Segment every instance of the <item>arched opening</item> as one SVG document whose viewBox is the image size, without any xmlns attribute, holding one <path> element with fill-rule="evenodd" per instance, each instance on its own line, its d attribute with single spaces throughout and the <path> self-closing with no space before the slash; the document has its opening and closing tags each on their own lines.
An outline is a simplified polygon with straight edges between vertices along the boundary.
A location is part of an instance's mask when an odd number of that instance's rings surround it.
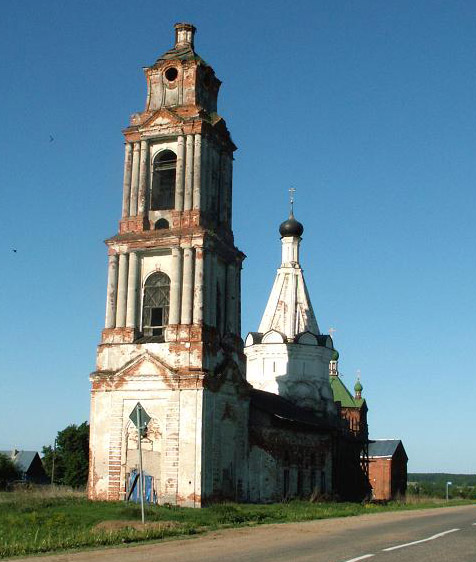
<svg viewBox="0 0 476 562">
<path fill-rule="evenodd" d="M 149 276 L 146 281 L 144 289 L 143 308 L 143 324 L 142 322 L 144 336 L 163 336 L 165 327 L 168 323 L 170 300 L 170 278 L 165 274 L 160 271 Z"/>
<path fill-rule="evenodd" d="M 158 153 L 154 159 L 153 165 L 152 182 L 150 205 L 151 210 L 160 210 L 173 209 L 175 205 L 175 191 L 176 169 L 177 158 L 175 153 L 169 150 L 165 150 Z"/>
<path fill-rule="evenodd" d="M 169 223 L 166 219 L 162 218 L 155 223 L 154 228 L 155 230 L 168 229 L 169 229 Z"/>
</svg>

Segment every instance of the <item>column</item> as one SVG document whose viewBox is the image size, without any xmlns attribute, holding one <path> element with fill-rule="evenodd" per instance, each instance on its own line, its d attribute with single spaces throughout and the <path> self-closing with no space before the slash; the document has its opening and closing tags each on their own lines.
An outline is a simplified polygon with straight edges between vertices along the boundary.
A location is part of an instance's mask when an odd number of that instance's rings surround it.
<svg viewBox="0 0 476 562">
<path fill-rule="evenodd" d="M 216 223 L 217 220 L 217 211 L 218 213 L 217 205 L 216 182 L 217 169 L 216 154 L 215 148 L 211 142 L 209 145 L 209 154 L 208 165 L 209 169 L 208 182 L 208 209 L 210 214 Z"/>
<path fill-rule="evenodd" d="M 115 328 L 116 314 L 117 286 L 118 274 L 117 268 L 118 262 L 118 258 L 117 254 L 109 255 L 108 272 L 107 294 L 106 305 L 106 312 L 105 329 Z"/>
<path fill-rule="evenodd" d="M 145 210 L 146 196 L 147 177 L 148 151 L 148 141 L 141 141 L 140 146 L 140 156 L 139 179 L 138 209 L 137 215 L 144 215 Z"/>
<path fill-rule="evenodd" d="M 181 320 L 181 324 L 191 324 L 192 320 L 193 284 L 193 249 L 190 247 L 185 247 L 183 255 L 183 286 L 182 299 Z"/>
<path fill-rule="evenodd" d="M 211 317 L 210 313 L 211 303 L 211 257 L 209 249 L 203 248 L 202 252 L 203 252 L 204 271 L 203 272 L 204 285 L 203 289 L 204 293 L 204 305 L 203 314 L 204 324 L 211 325 Z"/>
<path fill-rule="evenodd" d="M 129 256 L 128 281 L 127 284 L 127 302 L 126 325 L 129 328 L 135 328 L 138 326 L 137 317 L 137 306 L 139 287 L 138 279 L 139 263 L 138 254 L 135 252 L 131 252 Z"/>
<path fill-rule="evenodd" d="M 235 300 L 236 312 L 235 333 L 239 336 L 241 336 L 241 275 L 242 263 L 237 261 L 235 283 L 236 281 L 236 288 L 235 292 L 236 298 Z"/>
<path fill-rule="evenodd" d="M 219 212 L 220 219 L 220 223 L 226 223 L 227 209 L 227 196 L 226 173 L 226 162 L 227 156 L 225 152 L 221 151 L 219 155 L 219 175 L 218 188 L 220 205 Z"/>
<path fill-rule="evenodd" d="M 201 135 L 196 134 L 194 138 L 194 152 L 193 175 L 193 209 L 197 210 L 200 209 L 201 189 Z"/>
<path fill-rule="evenodd" d="M 185 139 L 183 135 L 180 135 L 177 140 L 177 154 L 176 177 L 175 200 L 175 208 L 178 212 L 183 210 L 184 194 L 184 178 L 185 156 Z"/>
<path fill-rule="evenodd" d="M 170 308 L 169 317 L 169 324 L 180 324 L 181 294 L 182 270 L 182 253 L 180 247 L 174 247 L 172 250 L 172 260 L 171 283 Z"/>
<path fill-rule="evenodd" d="M 140 142 L 135 142 L 133 147 L 132 168 L 131 190 L 130 199 L 130 209 L 129 216 L 137 216 L 137 201 L 138 197 L 139 175 L 140 146 Z"/>
<path fill-rule="evenodd" d="M 226 162 L 225 183 L 226 189 L 225 193 L 226 201 L 226 215 L 225 219 L 228 226 L 232 229 L 232 179 L 233 177 L 232 172 L 233 162 L 233 158 L 230 153 L 226 158 Z"/>
<path fill-rule="evenodd" d="M 126 313 L 127 293 L 128 261 L 128 254 L 120 254 L 118 264 L 118 281 L 117 296 L 116 327 L 124 327 L 126 323 Z"/>
<path fill-rule="evenodd" d="M 217 309 L 217 258 L 214 253 L 210 253 L 209 267 L 209 288 L 210 292 L 209 307 L 209 318 L 211 326 L 218 326 Z"/>
<path fill-rule="evenodd" d="M 196 247 L 195 250 L 195 264 L 194 287 L 193 310 L 193 324 L 202 324 L 204 313 L 203 309 L 204 291 L 204 261 L 205 255 L 204 248 Z"/>
<path fill-rule="evenodd" d="M 125 218 L 129 216 L 130 200 L 131 183 L 132 171 L 132 144 L 128 142 L 125 145 L 124 173 L 123 180 L 123 199 L 122 214 L 122 218 Z"/>
<path fill-rule="evenodd" d="M 203 165 L 201 165 L 200 194 L 200 208 L 203 212 L 208 210 L 207 203 L 207 196 L 208 186 L 207 181 L 208 175 L 208 140 L 205 136 L 201 136 L 201 160 L 203 161 Z"/>
<path fill-rule="evenodd" d="M 235 305 L 236 297 L 236 284 L 235 280 L 236 272 L 235 263 L 229 263 L 226 268 L 226 320 L 225 318 L 226 326 L 226 330 L 233 334 L 235 333 L 236 329 L 235 322 L 236 316 L 236 309 Z"/>
<path fill-rule="evenodd" d="M 193 175 L 193 162 L 194 156 L 193 152 L 194 148 L 194 140 L 193 135 L 190 134 L 186 136 L 186 147 L 185 170 L 185 183 L 184 206 L 184 210 L 190 210 L 192 207 L 192 203 Z"/>
</svg>

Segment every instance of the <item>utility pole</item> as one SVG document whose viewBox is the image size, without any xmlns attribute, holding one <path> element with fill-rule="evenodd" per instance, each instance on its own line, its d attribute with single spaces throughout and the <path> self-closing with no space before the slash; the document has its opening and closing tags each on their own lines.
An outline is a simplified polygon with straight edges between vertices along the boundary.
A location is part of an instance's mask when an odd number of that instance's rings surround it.
<svg viewBox="0 0 476 562">
<path fill-rule="evenodd" d="M 53 453 L 52 465 L 51 480 L 51 486 L 55 485 L 54 484 L 54 479 L 55 465 L 56 447 L 57 443 L 57 439 L 55 438 L 54 442 Z"/>
</svg>

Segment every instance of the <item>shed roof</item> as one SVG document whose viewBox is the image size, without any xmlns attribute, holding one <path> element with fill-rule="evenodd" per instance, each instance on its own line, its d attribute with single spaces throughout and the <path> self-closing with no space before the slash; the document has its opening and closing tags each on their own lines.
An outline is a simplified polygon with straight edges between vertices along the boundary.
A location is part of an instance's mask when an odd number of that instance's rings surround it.
<svg viewBox="0 0 476 562">
<path fill-rule="evenodd" d="M 399 445 L 402 444 L 401 440 L 396 439 L 392 440 L 388 439 L 383 439 L 381 440 L 371 440 L 369 444 L 368 451 L 369 457 L 392 457 L 396 451 Z"/>
<path fill-rule="evenodd" d="M 0 453 L 6 456 L 12 460 L 18 468 L 20 470 L 23 472 L 27 472 L 33 462 L 35 457 L 39 453 L 36 451 L 13 451 L 0 451 Z"/>
</svg>

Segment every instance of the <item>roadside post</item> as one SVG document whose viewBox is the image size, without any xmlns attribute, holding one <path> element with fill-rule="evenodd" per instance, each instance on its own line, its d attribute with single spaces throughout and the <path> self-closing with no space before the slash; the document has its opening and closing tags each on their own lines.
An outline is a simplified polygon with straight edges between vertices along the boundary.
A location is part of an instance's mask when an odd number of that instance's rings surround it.
<svg viewBox="0 0 476 562">
<path fill-rule="evenodd" d="M 453 485 L 451 484 L 453 483 L 449 481 L 447 482 L 446 483 L 446 501 L 449 501 L 449 486 Z"/>
<path fill-rule="evenodd" d="M 53 453 L 52 462 L 51 481 L 51 485 L 53 488 L 54 482 L 55 465 L 56 449 L 57 443 L 57 439 L 55 438 L 54 442 Z"/>
<path fill-rule="evenodd" d="M 129 417 L 136 427 L 138 432 L 138 441 L 139 463 L 139 491 L 141 503 L 141 511 L 142 523 L 145 522 L 144 499 L 144 483 L 142 461 L 142 456 L 141 441 L 146 432 L 147 426 L 151 418 L 150 417 L 140 403 L 138 402 Z"/>
</svg>

